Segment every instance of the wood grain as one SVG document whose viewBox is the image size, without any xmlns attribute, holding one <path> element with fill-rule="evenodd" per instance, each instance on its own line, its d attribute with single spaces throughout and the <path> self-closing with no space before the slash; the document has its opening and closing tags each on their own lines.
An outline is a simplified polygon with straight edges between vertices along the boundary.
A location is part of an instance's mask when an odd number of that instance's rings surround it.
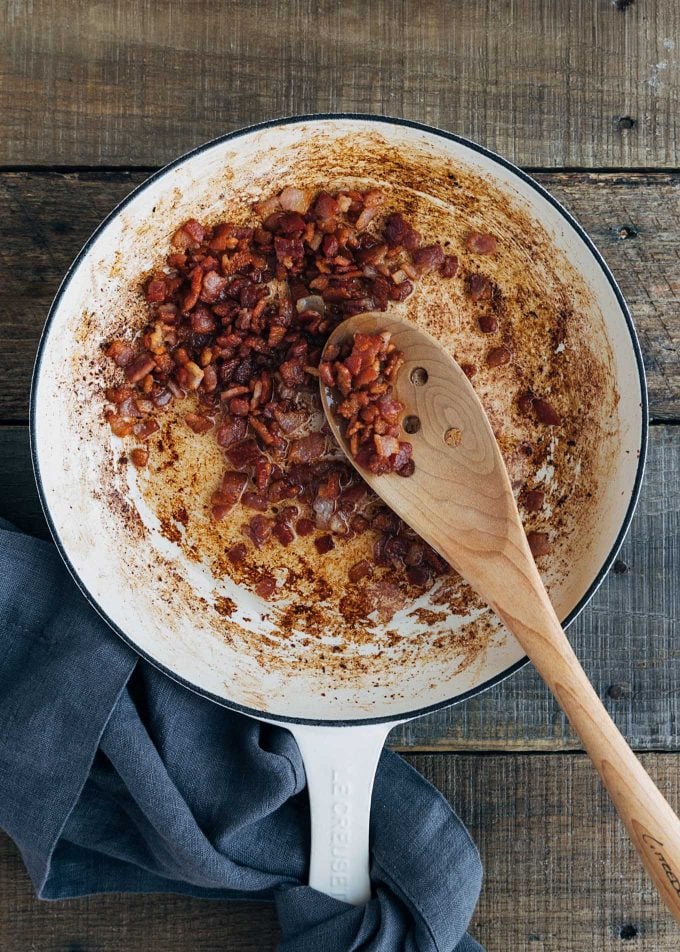
<svg viewBox="0 0 680 952">
<path fill-rule="evenodd" d="M 411 755 L 407 759 L 444 793 L 466 824 L 479 847 L 485 866 L 485 882 L 471 931 L 490 952 L 620 952 L 628 948 L 646 952 L 676 952 L 680 942 L 680 931 L 661 907 L 605 797 L 594 770 L 585 757 L 574 755 L 524 755 L 500 756 Z M 36 901 L 13 844 L 0 835 L 0 931 L 3 952 L 119 952 L 221 952 L 226 948 L 247 952 L 274 950 L 279 933 L 272 907 L 264 904 L 222 903 L 169 896 L 109 896 L 49 904 Z M 674 804 L 680 805 L 680 755 L 643 755 L 643 762 Z"/>
<path fill-rule="evenodd" d="M 537 174 L 537 178 L 576 215 L 601 249 L 614 272 L 631 307 L 644 351 L 653 416 L 664 419 L 680 419 L 680 174 L 551 174 Z M 4 377 L 0 390 L 0 420 L 26 420 L 29 381 L 39 335 L 51 301 L 66 270 L 88 236 L 115 204 L 146 177 L 144 173 L 5 173 L 0 175 L 0 347 Z"/>
<path fill-rule="evenodd" d="M 548 167 L 676 167 L 680 122 L 680 11 L 674 0 L 625 3 L 585 0 L 515 0 L 461 0 L 454 8 L 437 0 L 346 0 L 293 0 L 275 5 L 264 0 L 234 0 L 220 9 L 205 0 L 187 0 L 180 7 L 168 0 L 114 0 L 110 3 L 65 4 L 57 0 L 3 3 L 0 27 L 0 113 L 5 117 L 0 164 L 162 164 L 209 138 L 257 121 L 298 113 L 352 111 L 402 116 L 440 126 L 472 138 L 524 165 Z"/>
<path fill-rule="evenodd" d="M 642 497 L 619 559 L 585 611 L 569 628 L 569 637 L 590 678 L 613 718 L 635 750 L 680 750 L 680 594 L 677 583 L 680 572 L 680 426 L 654 426 L 651 431 L 650 452 Z M 398 749 L 474 751 L 507 750 L 555 751 L 579 748 L 578 741 L 531 665 L 498 686 L 462 704 L 395 728 L 390 737 L 390 745 Z M 0 427 L 0 513 L 30 533 L 48 535 L 33 483 L 26 428 L 22 427 Z"/>
</svg>

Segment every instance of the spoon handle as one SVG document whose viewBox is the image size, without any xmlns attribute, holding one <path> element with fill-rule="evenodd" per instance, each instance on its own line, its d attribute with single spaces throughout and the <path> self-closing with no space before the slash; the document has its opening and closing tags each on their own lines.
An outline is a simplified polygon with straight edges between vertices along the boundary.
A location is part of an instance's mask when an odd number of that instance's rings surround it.
<svg viewBox="0 0 680 952">
<path fill-rule="evenodd" d="M 524 598 L 521 618 L 514 604 L 511 612 L 496 604 L 496 610 L 506 625 L 518 639 L 564 711 L 596 768 L 646 868 L 673 917 L 680 923 L 680 820 L 654 783 L 613 722 L 582 668 L 556 616 L 542 584 L 531 599 Z"/>
</svg>

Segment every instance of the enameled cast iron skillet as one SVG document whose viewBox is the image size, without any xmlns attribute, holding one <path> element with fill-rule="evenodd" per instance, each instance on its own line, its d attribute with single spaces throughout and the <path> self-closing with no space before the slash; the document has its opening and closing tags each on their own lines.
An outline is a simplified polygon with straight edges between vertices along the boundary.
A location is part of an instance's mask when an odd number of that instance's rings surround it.
<svg viewBox="0 0 680 952">
<path fill-rule="evenodd" d="M 123 444 L 112 436 L 103 417 L 101 343 L 144 314 L 138 279 L 164 256 L 170 235 L 187 218 L 229 217 L 224 209 L 243 208 L 289 183 L 336 187 L 379 185 L 415 214 L 461 233 L 455 188 L 465 191 L 472 216 L 479 195 L 482 219 L 488 208 L 497 234 L 524 220 L 534 246 L 505 249 L 508 266 L 520 271 L 542 256 L 550 262 L 554 280 L 572 288 L 582 331 L 606 369 L 602 397 L 588 410 L 594 454 L 588 475 L 594 487 L 589 510 L 574 513 L 547 574 L 553 603 L 566 626 L 596 591 L 613 560 L 629 524 L 639 491 L 646 449 L 647 413 L 643 366 L 631 317 L 612 275 L 583 229 L 544 189 L 511 163 L 458 136 L 403 120 L 349 115 L 303 117 L 272 121 L 221 137 L 176 160 L 133 191 L 96 230 L 69 270 L 52 305 L 39 348 L 31 394 L 32 453 L 41 499 L 56 545 L 83 594 L 113 629 L 145 658 L 188 688 L 242 713 L 289 727 L 300 745 L 308 777 L 313 827 L 310 884 L 339 898 L 362 903 L 371 892 L 368 877 L 368 819 L 374 770 L 386 735 L 395 724 L 467 698 L 500 681 L 525 663 L 521 649 L 504 631 L 494 631 L 472 662 L 462 663 L 456 633 L 466 621 L 452 611 L 437 632 L 421 627 L 405 610 L 389 621 L 402 640 L 393 646 L 381 644 L 387 623 L 375 622 L 376 654 L 367 645 L 337 644 L 331 657 L 349 662 L 342 668 L 326 662 L 330 638 L 282 636 L 267 604 L 182 545 L 182 531 L 168 534 L 131 468 L 117 464 Z M 450 648 L 434 651 L 429 643 L 444 627 L 450 634 Z M 237 604 L 230 619 L 217 609 L 227 597 Z"/>
</svg>

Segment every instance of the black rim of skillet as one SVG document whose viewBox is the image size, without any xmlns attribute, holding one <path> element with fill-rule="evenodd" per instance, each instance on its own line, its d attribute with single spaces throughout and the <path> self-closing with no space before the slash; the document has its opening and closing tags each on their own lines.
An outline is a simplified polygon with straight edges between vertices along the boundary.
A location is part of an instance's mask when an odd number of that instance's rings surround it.
<svg viewBox="0 0 680 952">
<path fill-rule="evenodd" d="M 359 113 L 336 113 L 293 116 L 270 120 L 239 129 L 211 140 L 185 153 L 153 174 L 126 196 L 105 218 L 86 242 L 66 273 L 51 305 L 39 343 L 31 384 L 29 429 L 32 462 L 42 508 L 55 544 L 73 579 L 87 601 L 98 614 L 135 652 L 175 681 L 192 691 L 222 706 L 249 716 L 274 722 L 335 727 L 342 727 L 406 721 L 462 702 L 500 683 L 526 665 L 530 659 L 525 656 L 498 674 L 461 694 L 414 710 L 385 716 L 350 719 L 328 719 L 288 717 L 251 708 L 216 695 L 189 681 L 148 654 L 108 616 L 82 582 L 77 570 L 70 560 L 51 516 L 42 481 L 36 448 L 36 392 L 47 339 L 58 306 L 75 272 L 102 231 L 126 206 L 150 185 L 187 160 L 221 143 L 238 139 L 259 130 L 303 122 L 331 122 L 335 120 L 348 120 L 408 127 L 460 144 L 488 158 L 510 171 L 551 204 L 577 233 L 588 248 L 614 292 L 627 328 L 635 356 L 641 397 L 641 437 L 636 474 L 625 518 L 610 551 L 585 594 L 562 622 L 565 629 L 580 614 L 602 583 L 618 553 L 628 529 L 638 501 L 646 462 L 648 431 L 648 403 L 644 365 L 637 335 L 629 310 L 619 287 L 604 259 L 584 229 L 552 195 L 530 176 L 512 162 L 466 138 L 422 123 L 401 118 Z"/>
</svg>

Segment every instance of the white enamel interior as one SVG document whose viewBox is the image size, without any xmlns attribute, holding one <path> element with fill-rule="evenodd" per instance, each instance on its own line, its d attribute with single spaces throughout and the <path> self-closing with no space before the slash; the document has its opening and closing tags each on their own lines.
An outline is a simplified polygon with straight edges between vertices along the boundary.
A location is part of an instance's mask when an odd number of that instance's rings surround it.
<svg viewBox="0 0 680 952">
<path fill-rule="evenodd" d="M 559 614 L 564 619 L 592 588 L 620 533 L 634 490 L 643 425 L 642 400 L 634 345 L 619 300 L 594 254 L 560 211 L 514 171 L 470 147 L 419 128 L 374 120 L 338 119 L 302 121 L 256 129 L 216 143 L 179 162 L 146 185 L 101 229 L 64 283 L 44 338 L 33 396 L 34 454 L 53 528 L 76 575 L 106 617 L 148 657 L 191 685 L 229 703 L 284 719 L 345 720 L 403 716 L 454 699 L 501 675 L 521 659 L 523 653 L 512 637 L 498 636 L 476 662 L 459 671 L 454 659 L 402 668 L 376 685 L 370 671 L 333 691 L 318 675 L 296 662 L 296 647 L 287 666 L 267 667 L 237 639 L 219 638 L 204 614 L 192 611 L 189 587 L 209 600 L 216 589 L 237 595 L 237 619 L 254 618 L 261 627 L 261 603 L 246 591 L 233 592 L 229 581 L 207 578 L 204 566 L 184 561 L 174 546 L 159 534 L 152 511 L 141 512 L 148 533 L 139 533 L 102 502 L 101 483 L 117 449 L 101 419 L 101 406 L 89 413 L 92 382 L 84 374 L 76 399 L 65 398 L 76 365 L 97 349 L 111 313 L 125 306 L 127 290 L 152 263 L 176 226 L 188 217 L 209 215 L 227 189 L 247 202 L 259 196 L 252 186 L 254 177 L 270 173 L 273 180 L 284 179 L 309 136 L 335 137 L 370 131 L 384 138 L 385 149 L 435 155 L 488 176 L 544 226 L 554 241 L 555 249 L 583 278 L 593 297 L 593 324 L 603 327 L 615 357 L 612 384 L 619 388 L 618 420 L 612 421 L 612 477 L 599 487 L 597 512 L 567 580 L 552 594 Z M 130 498 L 130 487 L 118 481 L 115 491 Z M 158 559 L 164 560 L 168 572 L 158 573 Z"/>
</svg>

